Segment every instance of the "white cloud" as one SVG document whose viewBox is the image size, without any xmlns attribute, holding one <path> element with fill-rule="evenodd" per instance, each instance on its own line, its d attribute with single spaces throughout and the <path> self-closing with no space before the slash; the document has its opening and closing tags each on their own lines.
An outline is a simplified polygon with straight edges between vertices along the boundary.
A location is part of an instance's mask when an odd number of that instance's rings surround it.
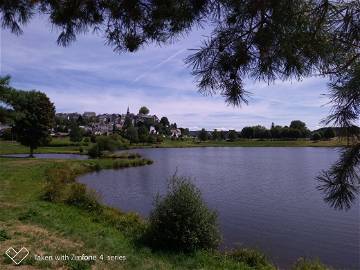
<svg viewBox="0 0 360 270">
<path fill-rule="evenodd" d="M 168 45 L 158 46 L 152 45 L 135 53 L 115 54 L 110 47 L 104 46 L 104 41 L 98 36 L 91 34 L 79 37 L 77 42 L 66 48 L 56 46 L 57 30 L 49 31 L 49 24 L 38 18 L 24 28 L 25 34 L 19 37 L 2 30 L 1 51 L 1 73 L 13 75 L 13 86 L 25 89 L 36 89 L 46 92 L 53 101 L 59 111 L 68 111 L 125 112 L 128 105 L 134 112 L 142 105 L 148 106 L 152 112 L 160 116 L 167 115 L 171 121 L 176 122 L 181 126 L 192 128 L 225 129 L 240 129 L 244 126 L 260 124 L 270 126 L 271 122 L 284 125 L 295 119 L 305 120 L 311 128 L 316 128 L 328 112 L 329 108 L 323 105 L 329 100 L 321 94 L 327 93 L 326 78 L 308 78 L 300 82 L 292 81 L 281 82 L 277 81 L 273 84 L 247 81 L 246 88 L 253 93 L 248 107 L 236 108 L 226 105 L 221 97 L 202 96 L 197 93 L 195 84 L 189 68 L 184 65 L 183 58 L 190 53 L 187 49 L 198 47 L 202 38 L 200 33 L 208 33 L 209 29 L 197 30 L 178 42 Z"/>
</svg>

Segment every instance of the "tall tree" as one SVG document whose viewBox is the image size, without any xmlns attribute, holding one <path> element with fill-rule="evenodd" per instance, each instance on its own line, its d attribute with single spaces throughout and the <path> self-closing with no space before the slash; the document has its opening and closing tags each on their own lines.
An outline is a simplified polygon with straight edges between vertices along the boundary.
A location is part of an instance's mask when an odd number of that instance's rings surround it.
<svg viewBox="0 0 360 270">
<path fill-rule="evenodd" d="M 238 135 L 236 131 L 234 130 L 229 130 L 228 135 L 228 139 L 231 141 L 235 141 L 238 137 Z"/>
<path fill-rule="evenodd" d="M 208 133 L 204 128 L 202 129 L 201 129 L 198 135 L 199 140 L 204 141 L 208 140 L 209 136 L 208 137 Z"/>
<path fill-rule="evenodd" d="M 163 117 L 160 119 L 160 123 L 165 127 L 169 126 L 170 124 L 170 123 L 167 117 Z"/>
<path fill-rule="evenodd" d="M 83 138 L 83 131 L 78 125 L 75 121 L 71 126 L 69 134 L 70 141 L 76 142 L 80 142 Z"/>
<path fill-rule="evenodd" d="M 37 91 L 23 91 L 14 89 L 9 86 L 8 82 L 0 87 L 0 100 L 11 106 L 14 112 L 14 132 L 15 130 L 17 140 L 22 144 L 30 147 L 30 157 L 33 157 L 34 148 L 35 149 L 49 142 L 51 138 L 50 135 L 50 130 L 54 123 L 55 115 L 55 108 L 53 104 L 45 94 Z"/>
<path fill-rule="evenodd" d="M 129 127 L 128 127 L 125 133 L 125 137 L 131 142 L 129 143 L 135 143 L 139 142 L 139 139 L 138 128 L 131 126 Z"/>
<path fill-rule="evenodd" d="M 149 135 L 149 131 L 145 125 L 141 125 L 138 129 L 138 137 L 140 142 L 146 142 L 148 139 Z"/>
<path fill-rule="evenodd" d="M 142 106 L 139 110 L 139 114 L 144 114 L 145 115 L 149 114 L 150 110 L 145 106 Z"/>
</svg>

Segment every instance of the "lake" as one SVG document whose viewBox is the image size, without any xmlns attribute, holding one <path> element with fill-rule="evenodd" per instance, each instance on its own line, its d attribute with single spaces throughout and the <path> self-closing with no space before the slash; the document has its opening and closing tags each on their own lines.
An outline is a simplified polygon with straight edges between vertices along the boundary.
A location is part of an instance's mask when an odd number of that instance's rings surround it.
<svg viewBox="0 0 360 270">
<path fill-rule="evenodd" d="M 269 147 L 233 148 L 222 147 L 212 148 L 204 148 L 141 149 L 135 151 L 154 161 L 154 165 L 120 170 L 107 170 L 91 173 L 80 177 L 79 181 L 98 191 L 104 204 L 128 211 L 135 211 L 146 217 L 152 209 L 153 198 L 158 193 L 165 194 L 167 186 L 167 178 L 177 171 L 178 175 L 190 176 L 201 191 L 208 206 L 217 211 L 223 239 L 222 248 L 231 248 L 240 246 L 257 248 L 264 252 L 275 263 L 282 268 L 287 268 L 302 256 L 319 259 L 324 263 L 340 269 L 360 269 L 359 225 L 360 217 L 358 200 L 349 211 L 335 210 L 323 201 L 323 194 L 315 188 L 318 184 L 315 178 L 321 170 L 326 169 L 338 158 L 337 149 L 325 148 L 273 148 Z"/>
</svg>

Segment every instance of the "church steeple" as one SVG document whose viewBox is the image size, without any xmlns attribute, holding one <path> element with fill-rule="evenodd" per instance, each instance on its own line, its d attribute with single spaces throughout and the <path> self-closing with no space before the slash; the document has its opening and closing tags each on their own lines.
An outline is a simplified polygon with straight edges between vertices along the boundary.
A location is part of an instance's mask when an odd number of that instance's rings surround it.
<svg viewBox="0 0 360 270">
<path fill-rule="evenodd" d="M 130 114 L 129 105 L 127 109 L 127 114 Z"/>
</svg>

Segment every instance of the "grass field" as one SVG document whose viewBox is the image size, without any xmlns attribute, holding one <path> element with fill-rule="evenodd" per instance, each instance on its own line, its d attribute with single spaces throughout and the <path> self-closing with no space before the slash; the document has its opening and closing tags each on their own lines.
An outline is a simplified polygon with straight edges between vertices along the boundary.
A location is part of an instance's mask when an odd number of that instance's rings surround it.
<svg viewBox="0 0 360 270">
<path fill-rule="evenodd" d="M 279 141 L 281 140 L 251 140 L 243 139 L 231 142 L 229 141 L 205 141 L 201 142 L 197 140 L 190 139 L 178 140 L 172 140 L 166 139 L 160 144 L 153 145 L 145 144 L 137 144 L 132 146 L 139 148 L 144 147 L 155 147 L 164 148 L 175 147 L 173 148 L 182 147 L 335 147 L 346 146 L 346 140 L 342 139 L 342 140 L 337 139 L 329 140 L 314 141 L 301 139 L 297 140 Z"/>
<path fill-rule="evenodd" d="M 48 146 L 40 147 L 33 152 L 36 153 L 79 153 L 80 151 L 80 146 L 83 150 L 87 150 L 88 146 L 81 146 L 74 144 L 68 143 L 70 144 L 66 144 L 67 139 L 60 139 L 63 141 L 57 140 L 53 142 Z M 14 141 L 6 141 L 0 140 L 0 154 L 25 154 L 29 153 L 29 148 L 22 145 Z"/>
<path fill-rule="evenodd" d="M 139 143 L 130 145 L 130 148 L 147 148 L 151 147 L 162 148 L 173 148 L 196 147 L 335 147 L 346 146 L 346 139 L 341 140 L 337 139 L 320 141 L 302 140 L 285 141 L 269 140 L 247 140 L 243 139 L 232 142 L 228 141 L 209 141 L 201 142 L 193 139 L 175 140 L 165 139 L 161 144 L 147 144 Z M 92 144 L 76 143 L 69 141 L 68 137 L 64 138 L 54 138 L 48 146 L 40 147 L 33 152 L 38 153 L 80 153 L 80 147 L 85 153 Z M 21 145 L 16 142 L 0 140 L 0 154 L 20 154 L 29 153 L 29 148 Z"/>
<path fill-rule="evenodd" d="M 223 254 L 202 251 L 192 254 L 182 254 L 155 252 L 137 242 L 132 232 L 137 223 L 136 214 L 125 214 L 109 208 L 105 211 L 117 217 L 118 222 L 112 223 L 101 214 L 95 214 L 91 212 L 61 203 L 46 202 L 41 199 L 42 190 L 45 184 L 45 175 L 47 170 L 55 165 L 60 167 L 67 166 L 79 172 L 85 171 L 96 163 L 102 168 L 111 167 L 111 160 L 86 161 L 70 160 L 20 159 L 4 159 L 0 160 L 0 252 L 4 255 L 5 250 L 11 246 L 18 248 L 24 246 L 29 249 L 30 254 L 25 260 L 22 267 L 14 267 L 11 261 L 6 256 L 0 257 L 0 269 L 157 269 L 276 269 L 269 264 L 252 268 L 244 262 L 237 261 Z M 73 254 L 97 255 L 99 259 L 91 263 L 78 261 L 38 261 L 34 259 L 34 255 L 50 255 Z M 126 256 L 126 261 L 107 261 L 107 256 Z M 99 260 L 100 254 L 104 255 L 104 261 Z"/>
</svg>

